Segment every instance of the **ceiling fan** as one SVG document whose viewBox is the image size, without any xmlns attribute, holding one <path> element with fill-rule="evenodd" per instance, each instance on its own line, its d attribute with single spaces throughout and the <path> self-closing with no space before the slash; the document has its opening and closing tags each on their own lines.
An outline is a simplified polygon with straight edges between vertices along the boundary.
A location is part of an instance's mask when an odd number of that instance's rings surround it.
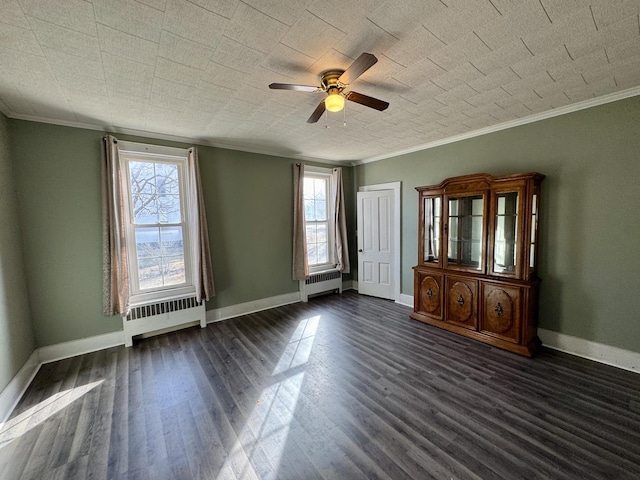
<svg viewBox="0 0 640 480">
<path fill-rule="evenodd" d="M 363 53 L 345 70 L 338 69 L 325 71 L 321 76 L 321 86 L 315 86 L 275 83 L 269 85 L 270 89 L 292 90 L 303 92 L 325 92 L 327 96 L 317 107 L 307 121 L 309 123 L 316 123 L 325 111 L 338 112 L 344 108 L 345 99 L 381 111 L 385 110 L 390 103 L 352 91 L 345 91 L 346 88 L 378 61 L 374 55 L 369 53 Z"/>
</svg>

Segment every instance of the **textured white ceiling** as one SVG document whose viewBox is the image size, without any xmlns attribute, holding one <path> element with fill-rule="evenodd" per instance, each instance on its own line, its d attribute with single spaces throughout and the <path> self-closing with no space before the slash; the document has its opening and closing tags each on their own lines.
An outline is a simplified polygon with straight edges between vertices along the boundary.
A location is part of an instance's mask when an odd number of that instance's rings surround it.
<svg viewBox="0 0 640 480">
<path fill-rule="evenodd" d="M 640 0 L 352 0 L 348 2 L 329 0 L 0 0 L 0 110 L 10 117 L 103 128 L 112 131 L 135 131 L 152 136 L 184 137 L 197 142 L 296 157 L 336 160 L 360 160 L 384 156 L 509 122 L 517 121 L 586 101 L 640 87 Z M 322 71 L 334 68 L 346 69 L 363 51 L 375 54 L 379 61 L 349 88 L 390 102 L 390 107 L 382 113 L 348 101 L 345 126 L 342 112 L 329 114 L 314 125 L 305 122 L 325 94 L 269 90 L 268 85 L 273 82 L 317 85 Z"/>
</svg>

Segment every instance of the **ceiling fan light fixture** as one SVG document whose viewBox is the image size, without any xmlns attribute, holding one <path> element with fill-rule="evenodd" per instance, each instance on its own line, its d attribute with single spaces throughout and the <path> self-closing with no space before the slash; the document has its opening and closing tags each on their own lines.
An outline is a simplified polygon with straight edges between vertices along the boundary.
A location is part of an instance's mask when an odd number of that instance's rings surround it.
<svg viewBox="0 0 640 480">
<path fill-rule="evenodd" d="M 328 92 L 328 96 L 325 100 L 325 106 L 328 111 L 333 112 L 339 112 L 344 108 L 345 100 L 338 90 L 332 89 Z"/>
<path fill-rule="evenodd" d="M 372 53 L 362 53 L 346 70 L 338 69 L 323 71 L 320 76 L 320 86 L 316 87 L 308 85 L 273 83 L 269 85 L 269 89 L 284 90 L 290 90 L 302 92 L 326 92 L 326 97 L 322 99 L 306 123 L 315 123 L 322 117 L 325 112 L 345 112 L 346 120 L 346 100 L 380 111 L 384 110 L 389 107 L 389 103 L 351 90 L 345 91 L 352 83 L 376 63 L 377 59 Z"/>
</svg>

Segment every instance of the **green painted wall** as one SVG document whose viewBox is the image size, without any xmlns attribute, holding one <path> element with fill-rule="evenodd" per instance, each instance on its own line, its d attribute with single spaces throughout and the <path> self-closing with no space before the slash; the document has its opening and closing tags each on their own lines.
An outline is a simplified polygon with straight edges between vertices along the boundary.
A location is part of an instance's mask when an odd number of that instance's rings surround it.
<svg viewBox="0 0 640 480">
<path fill-rule="evenodd" d="M 355 269 L 355 192 L 358 186 L 395 181 L 402 181 L 402 293 L 412 294 L 412 266 L 417 262 L 417 197 L 414 187 L 438 182 L 447 177 L 479 172 L 497 175 L 535 170 L 546 174 L 542 203 L 540 272 L 542 279 L 540 324 L 543 328 L 640 352 L 640 330 L 635 327 L 639 312 L 631 298 L 640 288 L 640 254 L 638 249 L 640 198 L 640 99 L 633 98 L 456 143 L 344 170 L 352 265 Z M 17 345 L 0 371 L 0 384 L 13 376 L 35 346 L 43 346 L 121 329 L 120 319 L 102 317 L 100 174 L 100 132 L 3 118 L 0 126 L 1 196 L 0 219 L 3 225 L 1 240 L 3 275 L 18 281 L 0 288 L 0 306 L 20 312 L 15 316 L 0 312 L 0 341 Z M 292 159 L 199 146 L 212 252 L 217 295 L 206 307 L 212 309 L 297 291 L 297 284 L 290 279 L 291 237 Z M 16 224 L 16 206 L 9 191 L 17 190 L 19 222 L 22 233 L 22 252 Z M 120 139 L 179 146 L 187 145 L 122 135 Z M 27 277 L 29 305 L 24 292 L 23 270 Z M 15 331 L 14 322 L 25 327 Z M 33 333 L 29 326 L 29 315 L 33 321 Z M 19 260 L 23 251 L 24 270 Z"/>
<path fill-rule="evenodd" d="M 208 309 L 226 306 L 297 291 L 299 284 L 291 279 L 292 240 L 292 159 L 265 156 L 250 153 L 205 147 L 199 147 L 200 164 L 212 247 L 213 267 L 217 293 L 215 299 L 207 304 Z"/>
<path fill-rule="evenodd" d="M 110 332 L 121 328 L 121 319 L 102 317 L 102 293 L 100 132 L 22 121 L 10 120 L 11 133 L 14 150 L 13 164 L 19 200 L 19 209 L 32 318 L 38 347 Z"/>
<path fill-rule="evenodd" d="M 11 160 L 10 136 L 7 118 L 0 113 L 0 393 L 6 387 L 24 364 L 34 350 L 34 335 L 30 315 L 26 282 L 23 270 L 23 254 L 18 219 L 18 215 Z"/>
<path fill-rule="evenodd" d="M 543 184 L 539 269 L 542 280 L 540 299 L 540 327 L 640 353 L 640 309 L 634 297 L 640 292 L 640 150 L 640 97 L 628 99 L 479 137 L 356 167 L 355 187 L 393 181 L 402 181 L 402 293 L 413 295 L 413 267 L 417 262 L 417 186 L 438 183 L 447 177 L 482 172 L 498 175 L 537 170 L 547 176 Z"/>
<path fill-rule="evenodd" d="M 120 317 L 103 317 L 101 313 L 102 284 L 100 140 L 104 132 L 15 120 L 10 120 L 11 133 L 15 151 L 14 161 L 24 241 L 25 261 L 37 347 L 77 339 L 121 329 Z M 298 283 L 291 280 L 292 232 L 292 159 L 200 146 L 199 153 L 217 296 L 206 305 L 208 310 L 298 291 Z M 189 145 L 117 134 L 119 139 L 182 147 Z M 353 204 L 353 181 L 350 168 L 346 168 L 345 179 L 348 200 Z M 350 233 L 354 235 L 354 222 L 350 222 Z"/>
</svg>

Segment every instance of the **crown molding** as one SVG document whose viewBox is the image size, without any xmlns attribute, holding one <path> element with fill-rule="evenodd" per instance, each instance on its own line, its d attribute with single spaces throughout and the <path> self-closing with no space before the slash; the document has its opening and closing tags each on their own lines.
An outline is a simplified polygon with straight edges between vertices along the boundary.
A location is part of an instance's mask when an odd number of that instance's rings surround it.
<svg viewBox="0 0 640 480">
<path fill-rule="evenodd" d="M 350 165 L 355 166 L 378 161 L 433 148 L 488 134 L 539 121 L 563 115 L 628 98 L 635 96 L 640 95 L 640 86 L 639 86 L 565 106 L 536 114 L 458 135 L 438 140 L 406 149 L 364 159 L 352 161 Z"/>
<path fill-rule="evenodd" d="M 9 108 L 0 98 L 0 113 L 1 113 L 8 118 L 11 118 L 10 113 L 9 114 L 10 110 Z"/>
<path fill-rule="evenodd" d="M 92 130 L 147 138 L 193 145 L 199 145 L 258 154 L 331 165 L 354 166 L 370 163 L 441 146 L 543 120 L 610 103 L 620 100 L 640 95 L 640 86 L 628 89 L 561 107 L 551 110 L 458 135 L 377 156 L 360 159 L 333 160 L 280 151 L 276 149 L 249 147 L 202 139 L 150 132 L 146 131 L 109 125 L 57 120 L 37 116 L 16 114 L 5 111 L 6 107 L 0 100 L 0 111 L 9 118 Z"/>
<path fill-rule="evenodd" d="M 199 138 L 200 139 L 175 135 L 165 134 L 109 125 L 50 119 L 43 117 L 10 113 L 3 112 L 8 118 L 41 123 L 98 131 L 119 135 L 117 134 L 136 136 L 146 138 L 187 144 L 189 146 L 193 145 L 206 146 L 244 152 L 270 156 L 276 156 L 289 159 L 333 165 L 344 166 L 349 166 L 352 160 L 332 160 L 298 154 L 290 152 L 241 146 Z"/>
</svg>

